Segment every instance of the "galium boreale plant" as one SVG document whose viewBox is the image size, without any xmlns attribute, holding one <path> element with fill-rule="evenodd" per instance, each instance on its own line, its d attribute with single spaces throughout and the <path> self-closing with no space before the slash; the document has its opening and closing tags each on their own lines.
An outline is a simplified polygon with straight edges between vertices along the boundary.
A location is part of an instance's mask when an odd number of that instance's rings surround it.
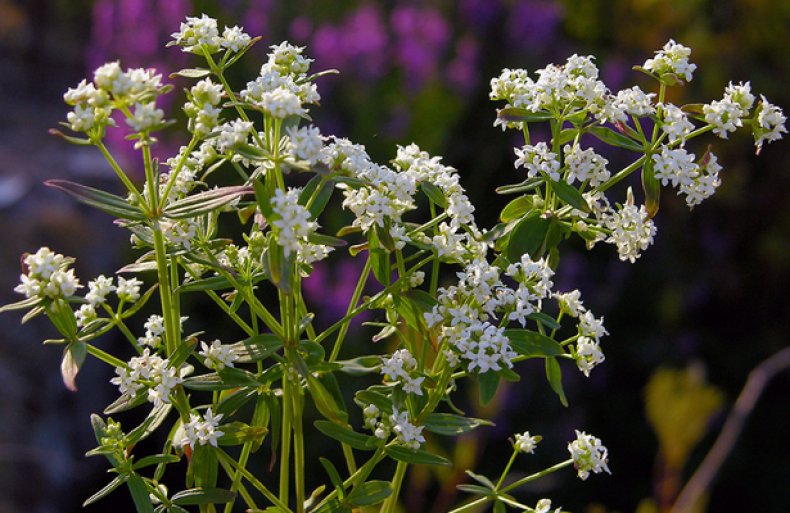
<svg viewBox="0 0 790 513">
<path fill-rule="evenodd" d="M 549 387 L 567 405 L 560 377 L 574 366 L 587 377 L 604 359 L 600 341 L 607 333 L 603 321 L 584 305 L 578 290 L 557 291 L 553 282 L 561 242 L 571 236 L 615 245 L 619 259 L 634 262 L 653 240 L 661 186 L 672 186 L 693 207 L 716 192 L 721 167 L 709 149 L 698 157 L 686 149 L 691 141 L 709 132 L 724 139 L 741 126 L 752 130 L 758 148 L 784 133 L 784 115 L 764 98 L 756 99 L 748 83 L 729 84 L 721 101 L 680 106 L 666 102 L 666 90 L 693 78 L 688 48 L 671 41 L 638 69 L 655 80 L 656 93 L 635 87 L 612 93 L 599 79 L 593 57 L 575 55 L 538 71 L 506 70 L 491 82 L 491 99 L 505 103 L 495 124 L 522 132 L 525 144 L 515 149 L 515 173 L 525 173 L 524 181 L 497 191 L 517 196 L 501 212 L 501 222 L 489 230 L 478 227 L 457 171 L 413 144 L 399 148 L 388 166 L 373 162 L 362 145 L 322 133 L 310 123 L 309 110 L 320 98 L 304 49 L 285 43 L 274 45 L 258 76 L 235 88 L 225 74 L 256 41 L 236 26 L 219 30 L 216 19 L 188 17 L 170 43 L 205 63 L 173 74 L 193 80 L 183 106 L 191 139 L 171 158 L 162 163 L 150 155 L 156 132 L 170 125 L 156 101 L 172 89 L 154 69 L 123 69 L 117 61 L 106 64 L 63 96 L 72 109 L 64 125 L 76 135 L 57 134 L 72 143 L 98 148 L 126 191 L 121 196 L 61 179 L 46 183 L 116 218 L 118 227 L 129 230 L 137 261 L 82 285 L 70 266 L 74 261 L 45 247 L 26 255 L 17 291 L 26 298 L 1 310 L 27 310 L 23 322 L 44 314 L 61 336 L 46 343 L 63 345 L 62 379 L 70 390 L 88 355 L 113 367 L 119 398 L 91 420 L 99 446 L 87 453 L 106 457 L 116 476 L 85 503 L 92 503 L 124 485 L 139 512 L 232 511 L 236 503 L 253 512 L 395 511 L 409 465 L 453 465 L 430 448 L 432 439 L 459 435 L 491 423 L 467 416 L 452 403 L 453 393 L 466 379 L 477 383 L 484 404 L 493 397 L 501 380 L 519 381 L 517 362 L 533 358 L 543 359 Z M 548 498 L 522 504 L 513 494 L 517 487 L 570 466 L 581 479 L 608 470 L 608 451 L 598 438 L 579 430 L 558 464 L 517 480 L 508 475 L 516 458 L 534 451 L 541 437 L 525 431 L 512 438 L 512 456 L 494 480 L 468 471 L 471 481 L 458 487 L 473 496 L 453 512 L 514 509 L 544 513 L 553 508 Z M 315 264 L 337 250 L 365 262 L 345 316 L 319 331 L 300 287 Z M 117 120 L 127 125 L 145 171 L 145 182 L 139 187 L 102 142 Z M 181 310 L 184 296 L 204 295 L 238 329 L 220 333 Z M 346 359 L 349 322 L 367 309 L 379 312 L 378 344 L 355 342 L 356 358 Z M 353 214 L 353 222 L 333 235 L 321 229 L 322 212 L 334 198 Z M 591 138 L 633 152 L 633 162 L 617 172 L 588 143 Z M 321 437 L 340 446 L 342 462 L 305 453 L 305 437 Z M 101 336 L 117 329 L 130 344 L 125 353 L 114 356 L 101 348 Z M 644 202 L 629 188 L 623 197 L 612 197 L 612 187 L 637 172 L 642 177 Z M 254 459 L 279 463 L 275 484 L 248 469 Z M 140 454 L 137 444 L 159 430 L 164 443 L 157 454 Z M 122 425 L 123 412 L 140 407 L 149 413 L 139 426 Z M 306 473 L 324 467 L 323 485 L 308 490 Z M 162 480 L 185 470 L 182 489 L 167 489 Z M 133 318 L 144 306 L 157 310 L 139 330 Z M 548 140 L 532 140 L 530 126 L 548 126 Z M 440 286 L 441 266 L 455 271 L 455 282 Z M 386 460 L 394 460 L 394 472 L 384 480 L 380 477 Z M 363 297 L 367 283 L 378 281 L 381 291 Z M 341 388 L 354 390 L 354 404 L 345 404 Z M 314 409 L 321 418 L 307 423 L 304 414 Z M 221 231 L 236 219 L 237 233 Z"/>
</svg>

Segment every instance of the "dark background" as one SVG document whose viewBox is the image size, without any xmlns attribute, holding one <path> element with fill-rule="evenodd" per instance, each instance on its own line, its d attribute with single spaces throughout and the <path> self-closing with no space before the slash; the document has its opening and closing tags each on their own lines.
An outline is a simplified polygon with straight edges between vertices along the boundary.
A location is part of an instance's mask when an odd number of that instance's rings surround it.
<svg viewBox="0 0 790 513">
<path fill-rule="evenodd" d="M 65 178 L 113 189 L 113 175 L 97 153 L 65 144 L 46 133 L 66 116 L 61 94 L 107 60 L 121 59 L 124 66 L 155 66 L 166 75 L 190 63 L 187 56 L 162 46 L 186 14 L 208 13 L 265 39 L 237 70 L 236 84 L 255 75 L 268 45 L 287 39 L 307 46 L 317 69 L 336 67 L 341 75 L 318 82 L 324 100 L 314 117 L 324 133 L 338 133 L 367 146 L 374 159 L 383 163 L 394 156 L 396 145 L 413 141 L 458 168 L 483 226 L 491 226 L 506 198 L 492 198 L 495 186 L 522 180 L 512 168 L 514 137 L 492 127 L 496 106 L 487 100 L 488 81 L 504 67 L 536 69 L 574 53 L 595 55 L 609 88 L 629 87 L 642 78 L 630 71 L 671 38 L 693 48 L 692 61 L 699 65 L 693 82 L 669 98 L 678 104 L 719 99 L 728 81 L 750 80 L 754 89 L 788 111 L 790 3 L 765 0 L 620 0 L 369 2 L 126 0 L 0 0 L 0 267 L 0 303 L 14 302 L 20 254 L 44 245 L 77 258 L 77 271 L 83 282 L 98 274 L 112 272 L 128 259 L 127 234 L 115 228 L 107 217 L 72 203 L 40 184 L 46 178 Z M 571 408 L 563 409 L 546 386 L 540 366 L 524 366 L 524 381 L 500 394 L 496 428 L 461 443 L 458 455 L 494 475 L 509 453 L 506 437 L 526 429 L 545 436 L 535 459 L 519 459 L 515 472 L 530 472 L 561 459 L 576 427 L 598 435 L 610 449 L 612 476 L 594 476 L 582 484 L 568 472 L 546 480 L 521 495 L 529 505 L 546 495 L 569 511 L 633 511 L 654 492 L 657 441 L 644 415 L 643 389 L 656 368 L 696 365 L 706 370 L 708 381 L 722 390 L 729 409 L 753 366 L 788 344 L 790 261 L 789 160 L 786 141 L 767 145 L 758 159 L 749 135 L 739 134 L 726 141 L 708 138 L 724 168 L 718 194 L 690 212 L 669 190 L 663 194 L 656 243 L 634 264 L 621 263 L 610 245 L 588 252 L 579 244 L 565 243 L 557 279 L 561 290 L 581 288 L 586 305 L 605 319 L 610 334 L 602 343 L 608 360 L 587 379 L 568 368 L 565 379 Z M 39 345 L 53 332 L 40 318 L 20 327 L 18 314 L 3 314 L 0 325 L 0 512 L 78 512 L 82 501 L 108 481 L 103 460 L 81 456 L 95 444 L 87 417 L 114 399 L 116 391 L 107 383 L 113 371 L 90 361 L 82 371 L 77 395 L 65 391 L 59 375 L 60 348 Z M 709 512 L 784 512 L 790 499 L 788 456 L 790 372 L 771 382 L 710 492 Z M 420 491 L 436 489 L 421 470 L 412 474 L 409 510 L 443 511 Z M 692 454 L 686 475 L 698 464 L 720 429 L 726 411 L 712 417 L 709 434 Z M 123 492 L 87 511 L 133 511 Z M 324 289 L 342 291 L 346 277 L 337 269 L 323 271 Z M 161 139 L 160 152 L 165 155 L 186 138 L 174 131 Z M 119 140 L 114 148 L 132 172 L 140 166 Z M 444 475 L 445 490 L 454 488 Z"/>
</svg>

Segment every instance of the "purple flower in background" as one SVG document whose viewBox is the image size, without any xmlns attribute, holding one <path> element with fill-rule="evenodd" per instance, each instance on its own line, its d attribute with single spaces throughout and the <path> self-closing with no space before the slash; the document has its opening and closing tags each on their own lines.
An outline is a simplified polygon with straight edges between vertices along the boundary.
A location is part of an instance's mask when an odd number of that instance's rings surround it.
<svg viewBox="0 0 790 513">
<path fill-rule="evenodd" d="M 345 316 L 346 312 L 363 265 L 360 259 L 345 259 L 336 265 L 331 265 L 325 261 L 314 263 L 313 273 L 303 281 L 302 285 L 309 309 L 317 313 L 319 321 L 323 320 L 328 325 Z M 369 317 L 367 311 L 353 319 L 351 326 L 358 325 Z"/>
<path fill-rule="evenodd" d="M 541 51 L 547 49 L 553 42 L 553 37 L 562 19 L 563 14 L 561 6 L 555 3 L 539 0 L 530 0 L 517 3 L 509 15 L 508 26 L 508 36 L 512 43 L 518 47 L 535 51 Z"/>
<path fill-rule="evenodd" d="M 456 57 L 447 66 L 446 74 L 448 82 L 462 93 L 467 94 L 471 93 L 478 84 L 480 78 L 477 71 L 479 54 L 479 47 L 476 39 L 470 36 L 464 36 L 456 42 Z"/>
<path fill-rule="evenodd" d="M 254 36 L 264 36 L 268 33 L 268 29 L 270 18 L 268 14 L 274 11 L 276 7 L 273 0 L 249 0 L 248 7 L 242 16 L 239 24 L 243 25 L 246 32 Z M 230 11 L 234 13 L 234 20 L 238 13 L 238 9 Z M 267 45 L 277 43 L 273 41 L 266 44 Z"/>
<path fill-rule="evenodd" d="M 391 17 L 391 23 L 395 38 L 396 60 L 407 72 L 407 78 L 406 87 L 413 90 L 418 88 L 436 73 L 440 60 L 446 52 L 450 38 L 450 27 L 448 23 L 436 9 L 403 6 L 394 8 Z"/>
<path fill-rule="evenodd" d="M 496 21 L 498 17 L 502 14 L 502 3 L 498 0 L 461 0 L 459 10 L 465 21 L 469 24 L 473 31 L 477 31 L 484 32 L 486 28 Z"/>
<path fill-rule="evenodd" d="M 344 73 L 351 72 L 363 80 L 376 80 L 389 71 L 387 54 L 388 40 L 388 28 L 378 7 L 372 4 L 362 6 L 357 10 L 348 15 L 340 25 L 325 24 L 318 27 L 313 35 L 310 52 L 315 56 L 317 69 L 337 69 Z"/>
</svg>

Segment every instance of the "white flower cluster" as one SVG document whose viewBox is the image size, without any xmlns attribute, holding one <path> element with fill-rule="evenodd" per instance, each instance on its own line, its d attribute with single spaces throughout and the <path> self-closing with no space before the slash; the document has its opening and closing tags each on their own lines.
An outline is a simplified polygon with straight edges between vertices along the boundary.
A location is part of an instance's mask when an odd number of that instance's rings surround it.
<svg viewBox="0 0 790 513">
<path fill-rule="evenodd" d="M 527 177 L 533 178 L 546 175 L 553 181 L 558 181 L 560 178 L 559 172 L 560 165 L 558 155 L 550 151 L 545 142 L 541 142 L 536 145 L 525 145 L 521 148 L 515 148 L 515 152 L 518 158 L 515 162 L 515 168 L 524 167 L 527 171 Z"/>
<path fill-rule="evenodd" d="M 222 110 L 219 105 L 224 94 L 222 85 L 213 83 L 211 79 L 208 78 L 200 81 L 191 88 L 189 92 L 189 101 L 185 103 L 183 108 L 188 118 L 188 129 L 194 134 L 205 137 L 211 133 L 220 121 L 219 117 Z"/>
<path fill-rule="evenodd" d="M 578 368 L 585 376 L 589 377 L 591 370 L 604 361 L 605 357 L 600 347 L 600 339 L 608 333 L 603 324 L 603 318 L 597 318 L 584 307 L 579 289 L 566 293 L 553 293 L 552 297 L 557 300 L 562 312 L 578 319 L 578 336 L 576 340 L 576 346 L 572 353 Z"/>
<path fill-rule="evenodd" d="M 439 341 L 452 352 L 446 354 L 450 360 L 461 359 L 469 372 L 483 373 L 512 367 L 512 358 L 517 355 L 511 348 L 503 327 L 497 327 L 488 320 L 504 314 L 508 320 L 515 320 L 524 326 L 530 314 L 540 310 L 542 300 L 549 296 L 552 283 L 553 272 L 545 260 L 534 261 L 524 254 L 521 261 L 509 266 L 506 273 L 518 283 L 516 290 L 505 285 L 500 278 L 500 269 L 482 260 L 474 261 L 458 274 L 459 281 L 457 285 L 438 289 L 437 305 L 424 316 L 429 328 L 440 327 Z"/>
<path fill-rule="evenodd" d="M 247 83 L 246 88 L 241 91 L 240 95 L 243 100 L 258 107 L 268 114 L 280 120 L 290 116 L 302 116 L 308 111 L 302 104 L 316 104 L 321 100 L 315 84 L 308 80 L 307 73 L 312 59 L 305 58 L 302 54 L 304 48 L 291 45 L 286 42 L 279 44 L 272 46 L 266 63 L 262 66 L 259 77 L 255 80 Z"/>
<path fill-rule="evenodd" d="M 657 230 L 653 221 L 649 217 L 644 204 L 638 207 L 633 204 L 633 196 L 629 190 L 628 199 L 625 204 L 616 209 L 610 209 L 602 214 L 600 221 L 602 226 L 609 232 L 606 242 L 616 245 L 620 260 L 633 262 L 652 244 Z"/>
<path fill-rule="evenodd" d="M 180 220 L 164 221 L 160 223 L 163 233 L 168 242 L 175 246 L 183 246 L 187 251 L 191 249 L 193 240 L 198 236 L 200 227 L 198 220 L 194 218 Z"/>
<path fill-rule="evenodd" d="M 240 145 L 247 143 L 251 134 L 254 129 L 253 123 L 239 119 L 234 120 L 223 124 L 219 126 L 219 133 L 214 143 L 219 153 L 226 154 L 230 152 Z"/>
<path fill-rule="evenodd" d="M 165 331 L 164 319 L 161 315 L 151 314 L 148 318 L 144 325 L 146 331 L 144 336 L 138 338 L 138 343 L 141 345 L 147 345 L 154 349 L 160 346 L 162 341 L 162 336 Z"/>
<path fill-rule="evenodd" d="M 218 429 L 220 422 L 224 415 L 222 414 L 214 414 L 209 407 L 202 417 L 195 413 L 190 413 L 190 421 L 183 425 L 183 436 L 178 442 L 178 446 L 182 448 L 188 445 L 193 448 L 199 445 L 210 445 L 214 447 L 218 447 L 218 439 L 225 433 Z"/>
<path fill-rule="evenodd" d="M 324 245 L 309 243 L 308 238 L 318 228 L 318 224 L 311 220 L 311 214 L 306 208 L 298 203 L 300 189 L 291 188 L 287 192 L 277 189 L 271 201 L 273 211 L 277 218 L 269 221 L 276 231 L 278 244 L 282 246 L 286 257 L 292 252 L 296 254 L 297 260 L 308 265 L 327 257 L 332 248 Z"/>
<path fill-rule="evenodd" d="M 289 152 L 298 160 L 306 161 L 313 165 L 321 158 L 321 153 L 324 143 L 319 129 L 312 125 L 301 127 L 288 127 L 286 130 L 289 142 Z"/>
<path fill-rule="evenodd" d="M 232 352 L 230 345 L 225 345 L 221 344 L 220 340 L 214 340 L 210 346 L 204 342 L 200 342 L 202 350 L 198 354 L 204 358 L 204 365 L 209 368 L 219 371 L 227 367 L 234 367 L 234 363 L 237 359 L 238 355 Z"/>
<path fill-rule="evenodd" d="M 694 129 L 694 125 L 688 120 L 688 116 L 678 107 L 672 104 L 662 104 L 662 116 L 661 129 L 667 134 L 669 143 L 672 144 L 680 143 L 682 146 L 686 141 L 686 136 L 690 134 Z"/>
<path fill-rule="evenodd" d="M 534 513 L 550 513 L 552 505 L 552 501 L 548 498 L 544 498 L 539 500 L 534 509 Z M 554 511 L 554 513 L 561 513 L 561 507 L 557 507 Z"/>
<path fill-rule="evenodd" d="M 568 168 L 566 179 L 567 183 L 571 184 L 575 181 L 582 183 L 588 183 L 594 187 L 603 183 L 610 178 L 610 173 L 607 169 L 608 160 L 595 152 L 592 148 L 582 149 L 580 145 L 576 144 L 573 146 L 565 145 L 563 149 L 565 154 L 565 163 Z"/>
<path fill-rule="evenodd" d="M 20 275 L 20 284 L 15 287 L 14 291 L 23 295 L 27 298 L 37 297 L 54 299 L 73 296 L 81 285 L 73 270 L 68 268 L 74 260 L 66 257 L 61 254 L 55 253 L 47 247 L 42 247 L 36 253 L 25 255 L 23 261 L 27 272 Z"/>
<path fill-rule="evenodd" d="M 176 368 L 171 367 L 168 359 L 164 359 L 155 354 L 150 354 L 150 348 L 146 348 L 142 355 L 132 358 L 126 367 L 116 367 L 115 372 L 117 376 L 111 379 L 111 383 L 118 386 L 120 394 L 132 397 L 143 389 L 147 389 L 147 394 L 148 401 L 159 407 L 163 403 L 170 403 L 169 395 L 173 388 L 183 381 Z"/>
<path fill-rule="evenodd" d="M 384 416 L 379 420 L 381 413 L 377 406 L 370 404 L 363 409 L 364 423 L 366 427 L 374 431 L 374 436 L 382 440 L 386 440 L 394 432 L 396 440 L 399 444 L 414 450 L 419 449 L 420 445 L 426 441 L 422 433 L 424 426 L 416 426 L 410 420 L 407 411 L 399 411 L 394 407 L 392 415 Z"/>
<path fill-rule="evenodd" d="M 742 118 L 746 117 L 753 105 L 755 98 L 751 92 L 750 82 L 733 85 L 731 81 L 725 91 L 723 99 L 703 106 L 704 119 L 708 123 L 714 126 L 713 132 L 723 139 L 728 139 L 728 132 L 734 132 L 743 125 Z"/>
<path fill-rule="evenodd" d="M 655 52 L 656 57 L 646 60 L 642 67 L 647 70 L 660 76 L 670 72 L 687 81 L 692 81 L 693 73 L 697 67 L 694 63 L 689 63 L 689 58 L 691 53 L 691 49 L 675 42 L 671 38 L 660 51 Z"/>
<path fill-rule="evenodd" d="M 417 395 L 423 395 L 421 385 L 425 378 L 423 377 L 413 377 L 414 372 L 417 368 L 417 361 L 407 349 L 401 349 L 394 352 L 391 357 L 382 356 L 382 366 L 380 371 L 386 381 L 397 383 L 401 386 L 404 392 Z"/>
<path fill-rule="evenodd" d="M 248 46 L 251 41 L 250 36 L 242 31 L 238 26 L 230 27 L 225 27 L 220 37 L 217 20 L 204 14 L 200 18 L 194 17 L 187 17 L 185 22 L 181 23 L 179 32 L 174 33 L 170 36 L 174 39 L 174 44 L 181 46 L 184 52 L 199 54 L 203 54 L 204 51 L 210 54 L 218 52 L 223 48 L 237 53 Z"/>
<path fill-rule="evenodd" d="M 542 437 L 538 435 L 530 435 L 529 431 L 526 431 L 521 434 L 515 434 L 515 440 L 513 444 L 514 448 L 517 452 L 524 453 L 533 454 L 537 444 L 541 441 Z"/>
<path fill-rule="evenodd" d="M 589 477 L 590 472 L 595 473 L 606 472 L 612 474 L 607 466 L 608 460 L 608 451 L 606 447 L 601 444 L 601 440 L 591 435 L 576 430 L 576 439 L 568 444 L 568 448 L 580 479 L 585 480 Z"/>
<path fill-rule="evenodd" d="M 781 109 L 777 106 L 770 104 L 761 94 L 761 101 L 756 110 L 756 122 L 753 126 L 754 135 L 758 153 L 761 149 L 764 142 L 771 142 L 781 139 L 783 133 L 788 133 L 785 126 L 786 118 Z"/>
<path fill-rule="evenodd" d="M 128 302 L 136 302 L 140 297 L 140 288 L 143 282 L 136 278 L 126 279 L 122 277 L 118 277 L 118 284 L 116 290 L 116 294 L 121 301 Z"/>
</svg>

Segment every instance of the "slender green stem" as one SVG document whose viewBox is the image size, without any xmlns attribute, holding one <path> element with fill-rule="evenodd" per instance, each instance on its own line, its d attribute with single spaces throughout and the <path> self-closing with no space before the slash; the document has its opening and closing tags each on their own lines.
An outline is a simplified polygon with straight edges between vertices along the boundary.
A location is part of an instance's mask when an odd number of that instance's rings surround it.
<svg viewBox="0 0 790 513">
<path fill-rule="evenodd" d="M 292 425 L 293 433 L 294 472 L 296 503 L 296 509 L 297 513 L 304 513 L 305 491 L 305 463 L 304 440 L 302 416 L 304 405 L 304 399 L 300 389 L 294 386 L 292 390 L 293 408 L 293 421 Z"/>
<path fill-rule="evenodd" d="M 495 488 L 496 488 L 498 491 L 509 472 L 516 458 L 518 451 L 514 450 L 509 460 L 500 476 L 499 480 L 498 480 Z"/>
<path fill-rule="evenodd" d="M 332 362 L 336 360 L 338 356 L 344 339 L 350 326 L 350 322 L 353 317 L 351 314 L 355 311 L 355 308 L 361 296 L 370 273 L 371 265 L 371 258 L 368 256 L 349 303 L 346 316 L 342 320 L 341 326 L 328 361 Z"/>
<path fill-rule="evenodd" d="M 568 460 L 561 462 L 541 471 L 522 478 L 501 489 L 501 493 L 506 493 L 527 483 L 534 481 L 552 473 L 567 467 L 573 464 L 573 459 L 568 459 Z"/>
<path fill-rule="evenodd" d="M 624 179 L 637 169 L 642 166 L 647 158 L 648 156 L 644 155 L 617 173 L 602 184 L 594 188 L 593 191 L 602 192 L 607 190 Z"/>
<path fill-rule="evenodd" d="M 491 497 L 482 497 L 467 504 L 452 510 L 448 513 L 465 513 L 485 504 L 489 501 L 492 500 Z"/>
<path fill-rule="evenodd" d="M 288 375 L 292 368 L 289 365 L 283 368 L 282 389 L 282 407 L 280 455 L 280 473 L 279 496 L 281 501 L 287 503 L 289 495 L 290 463 L 292 418 L 293 417 L 291 396 L 292 392 L 291 377 Z"/>
<path fill-rule="evenodd" d="M 245 468 L 252 448 L 252 441 L 247 441 L 242 447 L 238 462 L 240 468 Z M 238 491 L 241 484 L 242 474 L 240 470 L 236 470 L 234 475 L 232 477 L 232 483 L 230 489 L 232 493 Z M 224 509 L 224 513 L 231 513 L 234 503 L 235 502 L 228 502 Z"/>
<path fill-rule="evenodd" d="M 100 139 L 95 143 L 105 158 L 129 192 L 133 195 L 141 208 L 146 209 L 146 204 L 145 200 L 140 192 L 112 156 L 109 151 Z"/>
<path fill-rule="evenodd" d="M 163 201 L 166 201 L 172 189 L 176 182 L 176 180 L 188 158 L 198 141 L 197 135 L 193 135 L 184 152 L 177 163 L 175 168 L 170 172 L 168 181 L 162 194 Z"/>
<path fill-rule="evenodd" d="M 438 286 L 439 275 L 440 267 L 440 262 L 437 257 L 432 264 L 429 293 L 435 297 Z M 429 205 L 431 217 L 433 219 L 437 218 L 436 211 L 436 206 L 433 201 L 429 201 Z M 435 224 L 433 230 L 434 235 L 438 234 L 438 229 Z"/>
<path fill-rule="evenodd" d="M 226 465 L 240 472 L 244 478 L 266 497 L 270 502 L 279 508 L 285 513 L 293 513 L 286 503 L 280 500 L 248 470 L 239 465 L 235 460 L 222 450 L 217 450 L 216 452 L 219 460 L 224 466 Z M 232 475 L 229 471 L 228 476 Z"/>
<path fill-rule="evenodd" d="M 408 465 L 407 462 L 399 461 L 396 468 L 395 474 L 392 481 L 392 493 L 384 503 L 381 509 L 381 513 L 393 513 L 396 508 L 401 487 Z"/>
<path fill-rule="evenodd" d="M 252 336 L 256 334 L 256 330 L 251 327 L 239 316 L 229 306 L 217 293 L 212 290 L 205 290 L 204 292 L 222 309 L 224 313 L 230 317 L 247 335 Z M 193 278 L 197 279 L 200 277 L 187 266 L 183 266 L 184 268 Z M 252 319 L 255 319 L 254 315 Z"/>
<path fill-rule="evenodd" d="M 132 346 L 140 352 L 139 345 L 136 339 L 129 329 L 125 324 L 120 316 L 115 312 L 105 303 L 101 304 L 112 320 L 112 324 L 118 328 L 131 344 Z"/>
<path fill-rule="evenodd" d="M 384 448 L 380 446 L 367 462 L 366 462 L 348 478 L 343 483 L 343 489 L 363 481 L 368 477 L 375 467 L 385 456 Z M 337 497 L 338 493 L 338 489 L 336 488 L 320 501 L 317 505 L 313 507 L 311 511 L 319 511 L 327 503 Z"/>
</svg>

